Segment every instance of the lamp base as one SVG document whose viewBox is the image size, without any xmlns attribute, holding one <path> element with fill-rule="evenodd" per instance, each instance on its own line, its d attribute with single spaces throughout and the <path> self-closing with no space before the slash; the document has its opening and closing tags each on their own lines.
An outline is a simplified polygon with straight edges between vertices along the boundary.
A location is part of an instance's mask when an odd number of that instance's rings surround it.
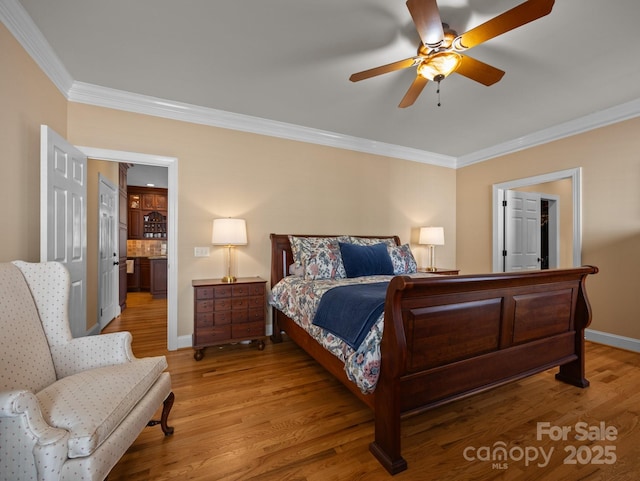
<svg viewBox="0 0 640 481">
<path fill-rule="evenodd" d="M 225 276 L 220 280 L 224 283 L 233 283 L 237 281 L 237 278 L 234 276 Z"/>
<path fill-rule="evenodd" d="M 423 270 L 427 272 L 436 272 L 437 270 L 437 268 L 435 267 L 424 267 Z"/>
</svg>

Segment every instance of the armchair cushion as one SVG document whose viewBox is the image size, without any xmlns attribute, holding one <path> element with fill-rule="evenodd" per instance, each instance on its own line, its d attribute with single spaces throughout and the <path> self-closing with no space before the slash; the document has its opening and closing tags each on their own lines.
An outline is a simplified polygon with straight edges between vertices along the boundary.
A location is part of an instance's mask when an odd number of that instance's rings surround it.
<svg viewBox="0 0 640 481">
<path fill-rule="evenodd" d="M 92 454 L 139 402 L 167 367 L 164 356 L 138 359 L 131 362 L 88 370 L 61 379 L 36 394 L 45 420 L 53 427 L 65 429 L 70 433 L 68 444 L 68 458 L 74 458 L 88 456 Z"/>
</svg>

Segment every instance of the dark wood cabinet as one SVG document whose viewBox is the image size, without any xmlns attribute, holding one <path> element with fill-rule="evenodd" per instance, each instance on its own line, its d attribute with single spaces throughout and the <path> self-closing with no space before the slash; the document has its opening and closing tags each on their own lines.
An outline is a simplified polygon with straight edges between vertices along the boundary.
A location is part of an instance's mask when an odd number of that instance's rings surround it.
<svg viewBox="0 0 640 481">
<path fill-rule="evenodd" d="M 264 349 L 266 302 L 265 285 L 266 281 L 258 277 L 251 278 L 240 278 L 234 283 L 224 283 L 219 279 L 197 280 L 191 281 L 194 289 L 194 322 L 193 345 L 195 350 L 194 357 L 198 361 L 202 359 L 204 348 L 211 346 L 246 340 L 257 340 L 259 349 Z"/>
<path fill-rule="evenodd" d="M 150 275 L 150 260 L 147 256 L 138 258 L 139 262 L 139 275 L 140 273 L 139 282 L 140 290 L 145 291 L 149 291 L 151 286 Z"/>
<path fill-rule="evenodd" d="M 145 257 L 128 258 L 133 261 L 133 272 L 127 274 L 127 287 L 128 291 L 136 292 L 141 291 L 150 291 L 151 285 L 151 271 L 150 258 Z"/>
<path fill-rule="evenodd" d="M 133 292 L 140 291 L 140 284 L 139 261 L 137 258 L 129 258 L 128 261 L 133 264 L 131 269 L 127 274 L 127 290 Z"/>
<path fill-rule="evenodd" d="M 129 209 L 128 214 L 128 239 L 143 239 L 142 228 L 142 211 L 138 209 Z"/>
<path fill-rule="evenodd" d="M 150 258 L 150 293 L 155 298 L 167 298 L 167 258 Z"/>
<path fill-rule="evenodd" d="M 128 238 L 136 240 L 139 239 L 167 239 L 167 189 L 130 186 L 128 188 Z"/>
<path fill-rule="evenodd" d="M 142 209 L 152 211 L 160 210 L 165 211 L 167 210 L 167 198 L 166 189 L 161 189 L 166 191 L 164 192 L 143 192 L 142 197 Z"/>
</svg>

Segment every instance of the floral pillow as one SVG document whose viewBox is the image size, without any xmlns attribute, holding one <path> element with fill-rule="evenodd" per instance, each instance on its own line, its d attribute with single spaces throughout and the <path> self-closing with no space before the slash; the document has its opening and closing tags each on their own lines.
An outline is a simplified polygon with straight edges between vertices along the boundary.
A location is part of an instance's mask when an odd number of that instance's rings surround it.
<svg viewBox="0 0 640 481">
<path fill-rule="evenodd" d="M 348 240 L 347 236 L 333 237 L 305 237 L 289 236 L 294 261 L 303 269 L 305 279 L 313 280 L 322 279 L 346 278 L 346 274 L 342 260 L 339 246 L 339 242 Z"/>
<path fill-rule="evenodd" d="M 356 245 L 363 246 L 368 246 L 383 243 L 389 247 L 394 247 L 397 245 L 395 239 L 392 237 L 370 238 L 364 237 L 350 236 L 348 242 Z"/>
<path fill-rule="evenodd" d="M 417 264 L 408 243 L 400 246 L 388 247 L 388 251 L 393 265 L 394 275 L 417 273 Z"/>
</svg>

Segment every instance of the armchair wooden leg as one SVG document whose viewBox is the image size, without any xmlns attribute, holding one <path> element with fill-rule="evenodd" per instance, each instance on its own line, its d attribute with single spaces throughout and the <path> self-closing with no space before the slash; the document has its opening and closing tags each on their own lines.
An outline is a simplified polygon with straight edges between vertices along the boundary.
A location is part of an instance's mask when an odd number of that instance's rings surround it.
<svg viewBox="0 0 640 481">
<path fill-rule="evenodd" d="M 163 403 L 163 409 L 160 420 L 152 420 L 148 422 L 147 426 L 154 426 L 160 424 L 163 432 L 165 436 L 169 436 L 173 434 L 174 428 L 168 425 L 168 418 L 169 414 L 174 402 L 175 396 L 173 392 L 171 392 L 167 397 Z"/>
</svg>

